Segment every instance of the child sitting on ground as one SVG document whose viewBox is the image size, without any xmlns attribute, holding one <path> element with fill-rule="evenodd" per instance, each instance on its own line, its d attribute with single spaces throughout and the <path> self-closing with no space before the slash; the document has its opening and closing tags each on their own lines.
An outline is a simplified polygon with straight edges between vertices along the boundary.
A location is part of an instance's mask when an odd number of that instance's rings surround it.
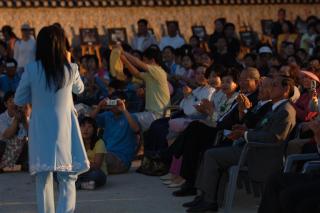
<svg viewBox="0 0 320 213">
<path fill-rule="evenodd" d="M 84 117 L 80 122 L 80 127 L 83 140 L 87 155 L 90 162 L 90 170 L 87 172 L 79 175 L 77 182 L 76 180 L 76 185 L 77 189 L 83 189 L 92 190 L 98 187 L 105 185 L 106 181 L 107 171 L 107 167 L 105 158 L 106 150 L 105 145 L 102 139 L 98 138 L 97 133 L 97 127 L 96 123 L 94 119 L 89 117 Z"/>
</svg>

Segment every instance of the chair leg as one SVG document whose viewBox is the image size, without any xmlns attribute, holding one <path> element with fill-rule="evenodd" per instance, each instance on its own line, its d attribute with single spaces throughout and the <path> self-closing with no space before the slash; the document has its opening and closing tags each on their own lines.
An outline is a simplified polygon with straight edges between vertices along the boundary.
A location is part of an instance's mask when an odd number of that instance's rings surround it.
<svg viewBox="0 0 320 213">
<path fill-rule="evenodd" d="M 225 204 L 224 209 L 224 213 L 231 213 L 236 189 L 237 185 L 237 179 L 239 171 L 239 166 L 231 166 L 229 170 L 229 181 L 227 186 Z"/>
<path fill-rule="evenodd" d="M 255 198 L 256 198 L 260 197 L 262 193 L 262 189 L 263 187 L 261 183 L 257 182 L 252 182 L 253 193 Z"/>
</svg>

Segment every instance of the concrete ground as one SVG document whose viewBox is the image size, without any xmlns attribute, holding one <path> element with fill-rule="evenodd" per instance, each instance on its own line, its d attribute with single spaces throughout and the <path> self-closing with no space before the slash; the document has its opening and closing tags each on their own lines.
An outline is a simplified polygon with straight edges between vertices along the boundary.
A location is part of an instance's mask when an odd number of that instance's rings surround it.
<svg viewBox="0 0 320 213">
<path fill-rule="evenodd" d="M 173 197 L 171 194 L 174 189 L 168 189 L 161 183 L 158 177 L 150 177 L 135 173 L 133 170 L 127 174 L 108 176 L 107 185 L 100 189 L 93 191 L 78 191 L 77 196 L 77 202 L 76 213 L 142 213 L 146 212 L 151 213 L 181 213 L 186 211 L 181 205 L 185 202 L 190 201 L 193 197 L 181 198 Z M 0 174 L 0 213 L 36 213 L 35 190 L 34 178 L 27 173 L 4 173 Z M 238 190 L 237 193 L 233 213 L 253 213 L 257 212 L 258 199 L 254 199 L 252 195 L 248 195 L 242 190 Z M 223 210 L 218 211 L 223 213 Z"/>
</svg>

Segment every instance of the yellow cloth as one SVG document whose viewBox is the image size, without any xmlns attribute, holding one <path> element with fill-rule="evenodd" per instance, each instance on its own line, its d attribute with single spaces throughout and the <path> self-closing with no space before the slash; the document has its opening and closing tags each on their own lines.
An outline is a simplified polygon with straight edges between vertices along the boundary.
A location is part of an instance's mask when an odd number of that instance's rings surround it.
<svg viewBox="0 0 320 213">
<path fill-rule="evenodd" d="M 123 72 L 124 66 L 122 62 L 120 57 L 121 55 L 121 49 L 119 48 L 113 48 L 111 52 L 110 59 L 110 71 L 111 75 L 119 80 L 120 80 L 124 81 L 126 78 L 125 74 Z"/>
<path fill-rule="evenodd" d="M 295 43 L 296 39 L 297 41 L 298 35 L 296 34 L 280 34 L 278 37 L 277 44 L 277 48 L 278 52 L 280 51 L 282 42 L 290 42 Z"/>
<path fill-rule="evenodd" d="M 145 95 L 146 99 L 145 109 L 148 111 L 156 113 L 160 115 L 162 115 L 164 108 L 170 105 L 170 95 L 166 72 L 159 66 L 155 65 L 148 65 L 148 69 L 147 72 L 141 73 L 141 75 L 146 85 L 146 90 Z"/>
<path fill-rule="evenodd" d="M 102 139 L 99 139 L 96 143 L 93 149 L 92 150 L 90 149 L 85 152 L 87 152 L 87 156 L 90 162 L 93 162 L 96 154 L 105 154 L 107 153 L 104 142 Z M 105 155 L 100 169 L 107 175 L 108 174 L 107 170 L 106 159 L 106 158 Z"/>
</svg>

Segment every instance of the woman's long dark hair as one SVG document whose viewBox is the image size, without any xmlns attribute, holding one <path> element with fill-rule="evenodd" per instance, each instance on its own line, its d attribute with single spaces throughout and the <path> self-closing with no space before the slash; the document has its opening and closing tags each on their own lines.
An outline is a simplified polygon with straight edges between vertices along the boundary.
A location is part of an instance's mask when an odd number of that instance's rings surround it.
<svg viewBox="0 0 320 213">
<path fill-rule="evenodd" d="M 92 135 L 90 139 L 91 139 L 90 144 L 90 148 L 92 151 L 95 145 L 99 139 L 98 134 L 98 128 L 96 122 L 93 118 L 89 117 L 85 117 L 80 120 L 80 126 L 84 125 L 85 124 L 89 124 L 93 126 L 94 130 L 94 134 Z"/>
<path fill-rule="evenodd" d="M 66 54 L 66 50 L 65 37 L 64 33 L 61 29 L 57 27 L 52 25 L 52 26 L 43 27 L 40 31 L 37 37 L 36 60 L 41 62 L 44 69 L 45 73 L 47 88 L 52 89 L 56 91 L 64 87 L 67 82 L 65 70 L 66 66 L 68 70 L 71 77 L 71 67 L 67 59 Z"/>
</svg>

